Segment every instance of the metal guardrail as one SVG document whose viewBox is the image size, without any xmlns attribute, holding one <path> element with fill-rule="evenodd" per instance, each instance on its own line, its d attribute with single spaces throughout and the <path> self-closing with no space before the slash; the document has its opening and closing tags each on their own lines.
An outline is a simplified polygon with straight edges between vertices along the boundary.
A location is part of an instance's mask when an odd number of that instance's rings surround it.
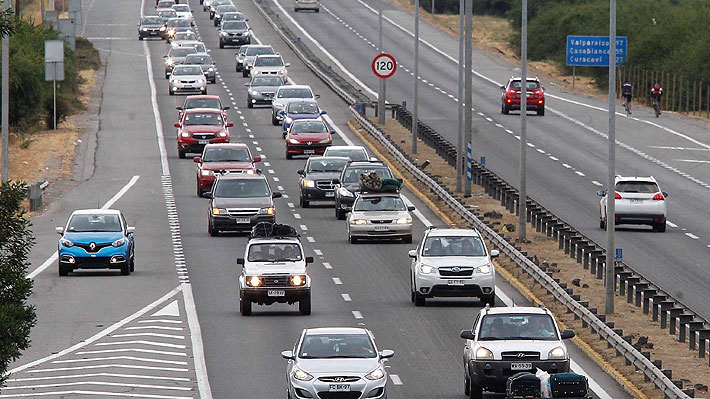
<svg viewBox="0 0 710 399">
<path fill-rule="evenodd" d="M 350 106 L 350 110 L 356 120 L 389 151 L 391 155 L 428 188 L 471 224 L 477 227 L 482 234 L 573 313 L 625 358 L 627 363 L 642 371 L 646 380 L 651 381 L 669 398 L 690 398 L 694 389 L 682 389 L 676 384 L 681 383 L 670 379 L 670 370 L 659 370 L 660 362 L 651 360 L 637 349 L 599 316 L 596 311 L 585 306 L 571 290 L 562 286 L 539 266 L 472 212 L 445 187 L 419 168 L 376 127 L 359 112 L 356 106 L 370 104 L 371 100 L 319 60 L 279 18 L 272 18 L 273 12 L 263 6 L 262 0 L 253 0 L 260 13 L 306 66 Z M 704 358 L 710 337 L 710 328 L 704 320 L 700 321 L 705 328 L 698 328 L 696 314 L 689 315 L 684 307 L 679 307 L 680 303 L 631 270 L 625 264 L 617 268 L 617 279 L 621 296 L 628 292 L 627 300 L 643 307 L 646 314 L 653 305 L 654 322 L 660 314 L 662 329 L 668 324 L 672 335 L 679 326 L 681 341 L 689 334 L 691 350 L 697 341 L 699 353 Z M 577 232 L 533 201 L 528 200 L 529 208 L 527 216 L 539 232 L 543 228 L 546 233 L 560 239 L 560 248 L 582 262 L 601 278 L 603 271 L 603 249 Z M 472 167 L 473 178 L 512 212 L 516 210 L 517 191 L 494 174 L 475 163 Z M 455 162 L 455 147 L 433 129 L 419 121 L 420 138 L 432 146 L 450 164 Z M 409 111 L 395 105 L 395 117 L 402 123 Z"/>
</svg>

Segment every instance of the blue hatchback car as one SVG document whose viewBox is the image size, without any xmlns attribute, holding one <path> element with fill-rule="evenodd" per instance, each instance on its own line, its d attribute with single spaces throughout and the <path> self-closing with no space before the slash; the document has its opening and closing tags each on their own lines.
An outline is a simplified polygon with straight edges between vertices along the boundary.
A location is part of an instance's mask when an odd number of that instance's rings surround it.
<svg viewBox="0 0 710 399">
<path fill-rule="evenodd" d="M 317 102 L 313 100 L 303 100 L 297 101 L 289 102 L 286 107 L 281 113 L 283 117 L 283 131 L 284 139 L 289 126 L 294 120 L 303 119 L 319 119 L 321 116 L 326 114 L 326 110 L 320 110 Z"/>
<path fill-rule="evenodd" d="M 58 271 L 60 276 L 65 276 L 76 269 L 120 269 L 122 275 L 128 275 L 134 271 L 134 234 L 135 228 L 128 226 L 122 213 L 117 210 L 89 209 L 87 210 L 77 210 L 72 213 L 65 227 L 56 227 L 56 232 L 61 235 L 58 245 Z"/>
</svg>

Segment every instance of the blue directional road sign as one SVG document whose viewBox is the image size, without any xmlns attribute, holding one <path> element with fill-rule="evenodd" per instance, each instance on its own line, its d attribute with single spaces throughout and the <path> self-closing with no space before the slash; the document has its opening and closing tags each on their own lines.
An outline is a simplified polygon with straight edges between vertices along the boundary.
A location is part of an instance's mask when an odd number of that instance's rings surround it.
<svg viewBox="0 0 710 399">
<path fill-rule="evenodd" d="M 569 66 L 596 66 L 607 67 L 609 64 L 609 36 L 567 36 L 566 63 Z M 623 36 L 618 36 L 616 40 L 616 65 L 618 66 L 626 61 L 627 47 L 627 37 Z"/>
<path fill-rule="evenodd" d="M 616 248 L 615 251 L 615 258 L 616 262 L 621 262 L 622 260 L 622 248 Z"/>
</svg>

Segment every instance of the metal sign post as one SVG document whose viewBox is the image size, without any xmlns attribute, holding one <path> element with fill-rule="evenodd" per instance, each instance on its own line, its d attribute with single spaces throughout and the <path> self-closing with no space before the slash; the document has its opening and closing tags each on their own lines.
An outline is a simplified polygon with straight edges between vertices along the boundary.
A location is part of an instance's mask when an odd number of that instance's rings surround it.
<svg viewBox="0 0 710 399">
<path fill-rule="evenodd" d="M 385 124 L 385 115 L 386 93 L 386 80 L 381 78 L 379 82 L 378 95 L 378 105 L 377 110 L 378 120 L 378 124 L 383 125 Z M 378 25 L 378 47 L 380 53 L 384 53 L 383 42 L 383 6 L 384 0 L 379 0 Z"/>
<path fill-rule="evenodd" d="M 521 125 L 520 136 L 519 161 L 519 190 L 518 213 L 518 242 L 524 243 L 526 239 L 526 219 L 527 213 L 526 206 L 527 194 L 526 190 L 527 144 L 526 127 L 527 105 L 527 21 L 528 17 L 527 8 L 527 0 L 522 0 L 521 44 L 521 58 L 520 121 Z"/>
<path fill-rule="evenodd" d="M 45 81 L 53 81 L 53 124 L 55 132 L 57 128 L 56 95 L 56 81 L 64 81 L 64 40 L 45 40 Z"/>
<path fill-rule="evenodd" d="M 614 297 L 616 288 L 613 258 L 615 243 L 614 235 L 615 229 L 615 140 L 615 118 L 616 66 L 619 65 L 619 56 L 612 58 L 609 54 L 617 54 L 616 21 L 616 0 L 610 0 L 610 10 L 609 37 L 606 41 L 607 45 L 607 54 L 609 83 L 608 102 L 608 159 L 607 194 L 607 216 L 605 280 L 605 314 L 610 315 L 614 313 Z M 625 57 L 625 44 L 623 47 Z"/>
</svg>

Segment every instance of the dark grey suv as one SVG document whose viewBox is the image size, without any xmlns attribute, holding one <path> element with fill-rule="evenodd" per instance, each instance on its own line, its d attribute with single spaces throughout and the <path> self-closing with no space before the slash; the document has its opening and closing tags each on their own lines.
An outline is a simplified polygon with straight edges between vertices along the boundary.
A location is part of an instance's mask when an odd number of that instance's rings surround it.
<svg viewBox="0 0 710 399">
<path fill-rule="evenodd" d="M 310 157 L 307 161 L 303 169 L 297 171 L 300 177 L 299 182 L 300 201 L 299 202 L 301 207 L 306 208 L 310 206 L 310 201 L 326 200 L 330 201 L 334 200 L 335 196 L 334 187 L 332 183 L 333 179 L 338 178 L 349 159 L 344 157 Z"/>
</svg>

